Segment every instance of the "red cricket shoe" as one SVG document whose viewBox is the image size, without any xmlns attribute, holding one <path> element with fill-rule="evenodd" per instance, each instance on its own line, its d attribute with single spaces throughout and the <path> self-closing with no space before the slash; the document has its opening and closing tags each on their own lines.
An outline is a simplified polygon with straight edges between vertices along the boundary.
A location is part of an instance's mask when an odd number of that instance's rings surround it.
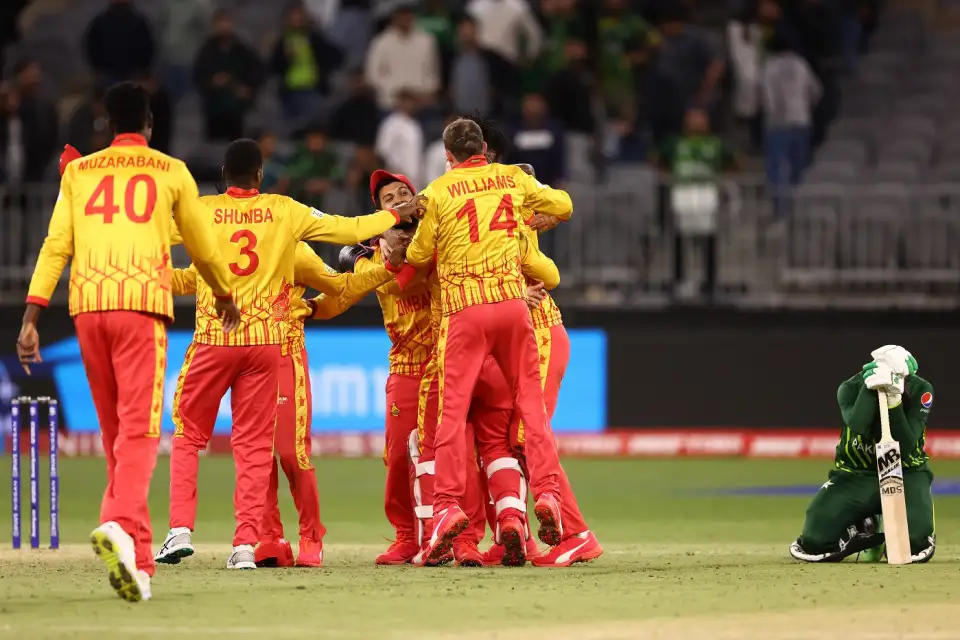
<svg viewBox="0 0 960 640">
<path fill-rule="evenodd" d="M 452 548 L 454 538 L 462 532 L 469 524 L 468 518 L 459 506 L 454 505 L 435 515 L 432 534 L 418 556 L 422 556 L 421 564 L 427 566 L 438 564 L 449 554 Z"/>
<path fill-rule="evenodd" d="M 505 550 L 503 545 L 494 543 L 483 555 L 484 566 L 494 566 L 503 564 Z M 535 540 L 531 537 L 526 539 L 526 545 L 525 560 L 531 560 L 540 554 L 540 552 Z"/>
<path fill-rule="evenodd" d="M 458 540 L 454 540 L 453 547 L 453 556 L 457 566 L 464 567 L 482 567 L 484 563 L 483 555 L 480 552 L 476 543 L 472 541 Z"/>
<path fill-rule="evenodd" d="M 410 563 L 421 548 L 413 537 L 399 536 L 388 548 L 385 552 L 377 556 L 375 563 L 377 565 L 401 565 Z"/>
<path fill-rule="evenodd" d="M 316 541 L 306 538 L 300 538 L 299 547 L 296 562 L 296 567 L 302 567 L 321 568 L 323 565 L 323 552 L 322 541 Z"/>
<path fill-rule="evenodd" d="M 515 516 L 506 516 L 499 524 L 499 533 L 504 552 L 501 562 L 503 566 L 517 567 L 526 565 L 526 532 L 522 521 Z"/>
<path fill-rule="evenodd" d="M 541 541 L 551 546 L 559 545 L 563 537 L 560 502 L 552 493 L 544 493 L 537 500 L 535 506 L 535 515 L 540 524 L 538 536 Z"/>
<path fill-rule="evenodd" d="M 257 546 L 255 550 L 255 563 L 257 567 L 290 567 L 294 566 L 294 556 L 290 542 L 282 538 L 278 540 L 271 540 L 261 541 Z"/>
<path fill-rule="evenodd" d="M 571 536 L 556 546 L 531 561 L 535 567 L 568 567 L 577 562 L 588 562 L 602 556 L 603 550 L 594 534 L 588 530 L 582 533 Z"/>
</svg>

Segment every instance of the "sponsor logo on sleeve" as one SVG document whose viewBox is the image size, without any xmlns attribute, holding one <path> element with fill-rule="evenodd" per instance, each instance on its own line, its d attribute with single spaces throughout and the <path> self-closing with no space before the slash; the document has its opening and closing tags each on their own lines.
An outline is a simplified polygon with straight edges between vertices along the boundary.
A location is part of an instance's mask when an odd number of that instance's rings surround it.
<svg viewBox="0 0 960 640">
<path fill-rule="evenodd" d="M 319 219 L 324 217 L 325 213 L 322 212 L 315 208 L 312 208 L 311 211 L 312 216 Z"/>
<path fill-rule="evenodd" d="M 933 396 L 931 392 L 926 392 L 922 394 L 920 401 L 922 406 L 926 409 L 930 409 L 932 405 L 933 401 Z"/>
</svg>

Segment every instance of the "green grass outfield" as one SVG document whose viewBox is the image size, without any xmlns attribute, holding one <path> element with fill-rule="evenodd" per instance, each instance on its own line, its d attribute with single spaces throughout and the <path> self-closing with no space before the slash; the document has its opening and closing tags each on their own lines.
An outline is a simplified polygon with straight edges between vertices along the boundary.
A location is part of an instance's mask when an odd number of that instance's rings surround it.
<svg viewBox="0 0 960 640">
<path fill-rule="evenodd" d="M 228 572 L 224 567 L 232 531 L 233 466 L 230 458 L 212 457 L 201 460 L 200 509 L 195 538 L 199 553 L 178 566 L 158 566 L 152 601 L 131 606 L 116 597 L 106 582 L 106 574 L 84 541 L 96 523 L 104 477 L 102 459 L 61 459 L 61 551 L 10 551 L 10 508 L 7 484 L 0 496 L 0 637 L 33 638 L 199 637 L 480 639 L 539 638 L 567 639 L 648 638 L 875 638 L 960 639 L 960 498 L 944 496 L 937 498 L 938 551 L 930 565 L 905 567 L 846 563 L 819 566 L 797 565 L 787 556 L 787 546 L 800 530 L 808 497 L 729 496 L 715 492 L 721 488 L 820 484 L 828 469 L 827 461 L 683 460 L 568 460 L 566 464 L 586 517 L 607 551 L 599 561 L 565 570 L 374 567 L 373 560 L 392 533 L 381 512 L 383 467 L 379 460 L 316 459 L 327 535 L 324 570 L 286 569 Z M 168 460 L 161 459 L 154 480 L 151 505 L 156 538 L 166 533 Z M 946 461 L 933 467 L 940 478 L 960 478 L 960 463 Z M 282 506 L 288 531 L 296 531 L 292 500 L 285 494 Z M 29 547 L 28 483 L 24 483 L 24 544 Z M 48 544 L 46 512 L 41 526 Z M 40 496 L 46 506 L 46 479 Z"/>
</svg>

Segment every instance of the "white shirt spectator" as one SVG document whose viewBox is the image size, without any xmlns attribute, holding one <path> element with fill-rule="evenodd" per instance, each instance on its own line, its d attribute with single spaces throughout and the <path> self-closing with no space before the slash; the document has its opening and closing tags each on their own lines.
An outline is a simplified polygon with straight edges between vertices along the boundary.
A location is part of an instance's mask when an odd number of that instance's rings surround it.
<svg viewBox="0 0 960 640">
<path fill-rule="evenodd" d="M 424 155 L 424 172 L 423 177 L 425 186 L 442 175 L 447 171 L 447 164 L 446 151 L 442 139 L 438 139 L 429 145 Z"/>
<path fill-rule="evenodd" d="M 340 0 L 304 0 L 303 5 L 306 10 L 312 19 L 316 24 L 324 29 L 328 29 L 332 26 L 340 7 Z"/>
<path fill-rule="evenodd" d="M 466 9 L 467 13 L 477 21 L 478 29 L 478 39 L 481 46 L 498 54 L 511 63 L 518 64 L 521 60 L 521 38 L 524 42 L 524 51 L 526 59 L 535 59 L 541 50 L 543 38 L 541 30 L 527 0 L 470 0 Z"/>
<path fill-rule="evenodd" d="M 418 121 L 409 115 L 399 112 L 393 112 L 383 120 L 378 129 L 375 146 L 376 153 L 385 161 L 387 171 L 405 174 L 415 186 L 422 187 L 421 181 L 423 153 L 423 131 Z"/>
<path fill-rule="evenodd" d="M 393 106 L 397 90 L 402 88 L 409 89 L 419 94 L 434 94 L 439 90 L 440 80 L 439 57 L 435 38 L 416 26 L 406 35 L 393 27 L 389 27 L 373 39 L 366 60 L 366 77 L 369 84 L 376 90 L 378 102 L 381 108 L 388 109 Z"/>
<path fill-rule="evenodd" d="M 764 63 L 763 80 L 764 123 L 767 128 L 804 126 L 810 126 L 813 110 L 822 95 L 822 86 L 804 59 L 794 52 L 771 54 Z"/>
</svg>

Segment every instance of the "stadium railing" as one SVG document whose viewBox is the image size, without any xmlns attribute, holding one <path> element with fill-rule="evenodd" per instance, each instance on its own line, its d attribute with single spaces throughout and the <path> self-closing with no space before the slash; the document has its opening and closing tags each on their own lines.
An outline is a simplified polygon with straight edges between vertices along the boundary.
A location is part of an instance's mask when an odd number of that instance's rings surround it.
<svg viewBox="0 0 960 640">
<path fill-rule="evenodd" d="M 572 220 L 541 236 L 542 249 L 560 265 L 562 280 L 560 295 L 564 303 L 591 306 L 664 306 L 672 303 L 682 291 L 690 301 L 720 301 L 745 307 L 816 306 L 892 307 L 957 307 L 960 284 L 960 185 L 802 185 L 773 198 L 762 175 L 740 175 L 702 182 L 672 184 L 649 169 L 610 170 L 603 183 L 566 183 L 576 208 Z M 0 187 L 0 303 L 22 303 L 58 192 L 56 184 Z M 335 266 L 338 247 L 318 245 L 322 257 Z M 173 249 L 174 265 L 185 266 L 189 260 L 181 247 Z M 715 284 L 712 290 L 703 286 L 710 262 L 714 262 Z M 677 263 L 683 263 L 683 279 L 678 278 Z M 706 250 L 711 242 L 716 246 L 713 257 Z"/>
</svg>

